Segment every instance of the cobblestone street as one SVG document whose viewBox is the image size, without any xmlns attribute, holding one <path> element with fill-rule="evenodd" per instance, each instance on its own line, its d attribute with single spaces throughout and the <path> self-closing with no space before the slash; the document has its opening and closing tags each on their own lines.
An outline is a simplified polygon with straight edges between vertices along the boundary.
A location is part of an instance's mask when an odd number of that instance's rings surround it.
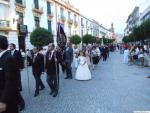
<svg viewBox="0 0 150 113">
<path fill-rule="evenodd" d="M 31 72 L 31 68 L 29 68 L 29 78 L 28 78 L 27 74 L 26 69 L 22 72 L 23 91 L 22 93 L 26 103 L 26 109 L 23 113 L 133 113 L 133 111 L 150 111 L 150 79 L 145 78 L 150 75 L 150 68 L 141 68 L 135 65 L 129 66 L 123 63 L 123 55 L 119 54 L 118 52 L 110 53 L 110 57 L 107 62 L 100 61 L 100 63 L 95 70 L 91 70 L 92 72 L 92 80 L 88 81 L 77 81 L 73 79 L 71 80 L 64 80 L 65 75 L 60 74 L 60 88 L 59 95 L 55 98 L 51 97 L 49 94 L 50 91 L 45 78 L 46 75 L 42 75 L 42 78 L 46 87 L 43 91 L 41 91 L 38 97 L 34 98 L 34 92 L 35 82 L 33 76 Z M 29 79 L 29 83 L 28 80 Z"/>
</svg>

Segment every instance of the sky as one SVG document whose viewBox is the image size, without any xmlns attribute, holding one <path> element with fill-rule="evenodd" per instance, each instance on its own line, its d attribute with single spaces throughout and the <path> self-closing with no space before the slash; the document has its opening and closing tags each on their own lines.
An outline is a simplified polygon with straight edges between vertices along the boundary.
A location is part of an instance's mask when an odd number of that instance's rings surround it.
<svg viewBox="0 0 150 113">
<path fill-rule="evenodd" d="M 71 4 L 72 4 L 80 10 L 81 14 L 82 14 L 90 18 L 94 19 L 104 26 L 104 27 L 108 28 L 112 27 L 111 26 L 112 21 L 114 24 L 115 32 L 118 33 L 123 34 L 126 26 L 126 21 L 128 17 L 135 7 L 136 6 L 140 6 L 140 12 L 141 12 L 150 4 L 150 0 L 69 0 Z"/>
</svg>

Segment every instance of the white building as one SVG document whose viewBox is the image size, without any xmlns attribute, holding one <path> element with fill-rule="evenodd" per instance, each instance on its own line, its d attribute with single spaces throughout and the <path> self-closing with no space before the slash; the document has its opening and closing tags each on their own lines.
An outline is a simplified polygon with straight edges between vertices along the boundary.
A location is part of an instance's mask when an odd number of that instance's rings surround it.
<svg viewBox="0 0 150 113">
<path fill-rule="evenodd" d="M 135 7 L 131 14 L 129 15 L 127 20 L 126 23 L 126 27 L 124 31 L 124 34 L 125 36 L 130 34 L 132 32 L 133 28 L 140 25 L 140 16 L 139 7 Z"/>
<path fill-rule="evenodd" d="M 96 21 L 88 18 L 80 14 L 79 10 L 72 5 L 67 1 L 68 2 L 61 0 L 0 0 L 0 34 L 3 35 L 7 36 L 10 43 L 15 43 L 17 47 L 17 48 L 25 50 L 26 47 L 26 49 L 30 49 L 33 47 L 30 42 L 30 35 L 33 30 L 39 27 L 42 27 L 47 29 L 53 33 L 54 37 L 54 42 L 56 43 L 57 26 L 58 22 L 60 22 L 68 38 L 68 42 L 71 36 L 76 34 L 81 36 L 81 37 L 86 34 L 90 34 L 94 36 L 100 37 L 107 34 L 111 34 L 109 33 L 111 32 L 102 26 Z M 28 35 L 25 37 L 21 35 L 18 35 L 18 27 L 17 29 L 18 24 L 21 25 L 27 25 L 28 29 Z"/>
<path fill-rule="evenodd" d="M 140 19 L 141 23 L 149 19 L 150 19 L 150 5 L 142 12 L 144 13 L 141 13 Z"/>
<path fill-rule="evenodd" d="M 95 37 L 99 37 L 100 30 L 99 32 L 100 29 L 99 28 L 99 22 L 95 21 L 97 20 L 92 20 L 92 35 Z"/>
<path fill-rule="evenodd" d="M 47 29 L 51 31 L 53 33 L 55 42 L 56 42 L 57 25 L 58 21 L 60 21 L 62 26 L 63 26 L 67 37 L 69 37 L 74 34 L 76 34 L 80 35 L 80 28 L 79 24 L 80 14 L 78 9 L 74 8 L 75 7 L 68 2 L 67 2 L 60 0 L 0 0 L 0 34 L 5 35 L 8 37 L 9 42 L 14 43 L 16 44 L 17 48 L 24 49 L 25 47 L 24 48 L 25 44 L 27 48 L 32 48 L 32 46 L 30 43 L 30 34 L 34 29 L 38 27 L 42 27 Z M 28 33 L 29 31 L 27 38 L 26 36 L 24 41 L 24 38 L 22 36 L 18 36 L 17 29 L 17 23 L 24 24 L 28 26 Z M 17 18 L 19 15 L 19 19 Z"/>
<path fill-rule="evenodd" d="M 88 17 L 81 15 L 80 16 L 80 31 L 81 29 L 80 35 L 81 37 L 87 34 L 91 34 L 92 36 L 92 23 L 91 19 L 88 18 Z"/>
<path fill-rule="evenodd" d="M 81 20 L 80 27 L 81 33 L 80 31 L 81 34 L 80 35 L 81 37 L 85 35 L 85 34 L 89 34 L 96 37 L 102 38 L 104 36 L 107 38 L 112 38 L 112 34 L 114 33 L 110 32 L 112 31 L 99 24 L 100 23 L 96 21 L 96 20 L 88 18 L 88 17 L 82 15 L 80 16 Z"/>
</svg>

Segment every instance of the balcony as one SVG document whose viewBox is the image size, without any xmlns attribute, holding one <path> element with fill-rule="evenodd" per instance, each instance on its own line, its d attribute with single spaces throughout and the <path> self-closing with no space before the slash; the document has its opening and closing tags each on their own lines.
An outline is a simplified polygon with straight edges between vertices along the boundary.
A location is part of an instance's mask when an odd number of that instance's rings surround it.
<svg viewBox="0 0 150 113">
<path fill-rule="evenodd" d="M 15 7 L 26 8 L 26 4 L 25 0 L 15 0 L 15 4 L 17 6 Z"/>
<path fill-rule="evenodd" d="M 68 24 L 71 25 L 73 24 L 73 19 L 68 19 Z"/>
<path fill-rule="evenodd" d="M 8 31 L 12 30 L 10 26 L 10 21 L 6 20 L 0 20 L 0 31 Z"/>
<path fill-rule="evenodd" d="M 65 16 L 61 15 L 61 19 L 60 17 L 61 21 L 61 23 L 64 24 L 66 20 Z"/>
<path fill-rule="evenodd" d="M 8 2 L 11 0 L 2 0 Z"/>
<path fill-rule="evenodd" d="M 0 4 L 2 4 L 8 7 L 9 7 L 9 1 L 11 0 L 0 0 Z"/>
<path fill-rule="evenodd" d="M 39 7 L 34 4 L 32 6 L 32 11 L 35 13 L 43 14 L 43 7 Z"/>
<path fill-rule="evenodd" d="M 47 14 L 48 20 L 50 20 L 54 17 L 54 13 L 52 12 Z"/>
</svg>

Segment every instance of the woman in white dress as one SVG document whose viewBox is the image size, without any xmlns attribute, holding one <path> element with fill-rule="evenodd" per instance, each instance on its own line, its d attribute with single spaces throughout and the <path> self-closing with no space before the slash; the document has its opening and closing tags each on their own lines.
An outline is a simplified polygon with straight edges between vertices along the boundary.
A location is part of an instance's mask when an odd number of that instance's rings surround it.
<svg viewBox="0 0 150 113">
<path fill-rule="evenodd" d="M 91 73 L 88 66 L 86 57 L 85 52 L 82 52 L 81 50 L 80 55 L 78 59 L 79 60 L 79 64 L 76 72 L 75 79 L 78 80 L 90 80 L 91 78 Z"/>
<path fill-rule="evenodd" d="M 129 58 L 129 49 L 127 48 L 125 48 L 124 53 L 124 63 L 127 64 L 128 64 Z"/>
<path fill-rule="evenodd" d="M 91 66 L 90 57 L 89 49 L 87 47 L 85 52 L 87 63 L 89 67 Z"/>
</svg>

